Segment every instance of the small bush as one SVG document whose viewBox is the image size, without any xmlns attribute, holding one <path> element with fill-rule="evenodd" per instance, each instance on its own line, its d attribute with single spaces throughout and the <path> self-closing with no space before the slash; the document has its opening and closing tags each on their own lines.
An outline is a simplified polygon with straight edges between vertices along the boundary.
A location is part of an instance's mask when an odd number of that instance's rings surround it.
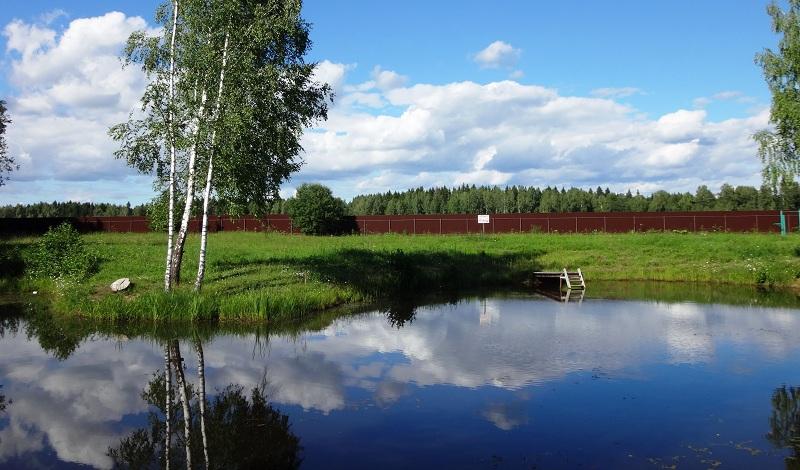
<svg viewBox="0 0 800 470">
<path fill-rule="evenodd" d="M 87 249 L 81 236 L 71 224 L 64 223 L 54 228 L 50 228 L 35 245 L 27 255 L 28 274 L 33 277 L 58 279 L 67 278 L 80 280 L 95 272 L 98 266 L 98 258 Z"/>
<path fill-rule="evenodd" d="M 304 234 L 315 235 L 327 235 L 343 233 L 347 231 L 346 226 L 348 219 L 346 215 L 346 207 L 344 201 L 338 198 L 334 197 L 330 189 L 320 184 L 303 184 L 297 190 L 295 197 L 287 201 L 286 207 L 287 213 L 291 216 L 294 226 L 300 229 Z"/>
<path fill-rule="evenodd" d="M 793 248 L 793 252 L 794 256 L 799 257 L 800 257 L 800 246 L 796 246 Z"/>
</svg>

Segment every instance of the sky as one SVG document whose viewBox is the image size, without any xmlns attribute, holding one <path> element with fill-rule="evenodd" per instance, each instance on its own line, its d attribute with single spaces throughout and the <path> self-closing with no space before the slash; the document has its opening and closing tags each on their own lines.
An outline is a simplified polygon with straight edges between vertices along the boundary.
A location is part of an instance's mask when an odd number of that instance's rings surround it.
<svg viewBox="0 0 800 470">
<path fill-rule="evenodd" d="M 317 182 L 330 186 L 336 195 L 348 199 L 358 194 L 432 186 L 470 184 L 606 187 L 616 191 L 693 191 L 702 183 L 717 191 L 722 183 L 760 185 L 760 165 L 751 134 L 768 127 L 770 95 L 753 55 L 777 42 L 766 13 L 767 0 L 732 2 L 723 0 L 654 2 L 630 1 L 415 1 L 394 2 L 305 0 L 302 16 L 312 24 L 310 61 L 318 63 L 316 80 L 331 84 L 337 94 L 327 120 L 306 131 L 302 140 L 304 165 L 281 190 L 288 198 L 300 183 Z M 21 167 L 0 190 L 0 204 L 61 200 L 100 201 L 141 203 L 153 198 L 152 176 L 140 175 L 112 156 L 117 147 L 106 131 L 136 109 L 146 81 L 134 68 L 122 69 L 119 56 L 124 41 L 133 31 L 152 28 L 157 1 L 66 0 L 0 1 L 0 99 L 6 99 L 13 122 L 7 133 L 9 149 Z"/>
</svg>

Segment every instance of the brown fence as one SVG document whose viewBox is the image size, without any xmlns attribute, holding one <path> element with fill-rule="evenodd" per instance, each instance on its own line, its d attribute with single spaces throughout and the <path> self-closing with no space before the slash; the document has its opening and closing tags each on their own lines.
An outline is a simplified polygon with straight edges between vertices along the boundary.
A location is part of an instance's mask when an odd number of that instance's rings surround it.
<svg viewBox="0 0 800 470">
<path fill-rule="evenodd" d="M 674 231 L 779 232 L 780 211 L 743 211 L 729 212 L 715 211 L 711 212 L 639 212 L 531 214 L 490 214 L 490 223 L 482 225 L 478 223 L 477 215 L 462 214 L 452 215 L 422 215 L 354 216 L 354 226 L 362 233 L 449 234 L 529 232 L 558 233 Z M 84 232 L 104 231 L 109 232 L 149 232 L 150 228 L 146 217 L 81 217 L 77 218 L 54 218 L 0 219 L 0 233 L 12 234 L 25 233 L 43 233 L 49 227 L 68 221 Z M 287 233 L 298 233 L 291 220 L 287 215 L 271 215 L 263 218 L 216 216 L 209 217 L 209 231 L 275 231 Z M 784 211 L 788 231 L 797 231 L 800 224 L 798 211 Z M 191 219 L 190 230 L 194 232 L 200 231 L 200 219 Z"/>
</svg>

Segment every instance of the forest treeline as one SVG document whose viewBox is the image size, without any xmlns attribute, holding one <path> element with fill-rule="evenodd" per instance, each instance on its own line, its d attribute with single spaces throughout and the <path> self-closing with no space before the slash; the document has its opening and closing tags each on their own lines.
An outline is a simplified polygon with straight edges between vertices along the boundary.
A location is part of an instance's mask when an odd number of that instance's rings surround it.
<svg viewBox="0 0 800 470">
<path fill-rule="evenodd" d="M 406 191 L 361 195 L 355 197 L 346 207 L 351 215 L 390 215 L 478 213 L 633 212 L 689 211 L 784 210 L 800 208 L 800 185 L 793 181 L 786 181 L 775 191 L 765 185 L 760 187 L 723 185 L 716 194 L 703 184 L 694 193 L 657 191 L 649 195 L 643 195 L 637 192 L 615 193 L 606 188 L 589 189 L 513 186 L 507 187 L 464 185 L 453 188 L 441 187 L 426 189 L 420 187 Z M 124 205 L 106 203 L 54 202 L 0 206 L 0 218 L 23 217 L 137 216 L 150 215 L 158 204 Z M 270 212 L 274 214 L 286 214 L 287 199 L 273 202 Z M 210 213 L 217 215 L 224 212 L 225 202 L 212 200 Z"/>
<path fill-rule="evenodd" d="M 800 207 L 800 185 L 793 181 L 785 181 L 776 192 L 767 186 L 760 187 L 723 185 L 717 195 L 702 185 L 693 193 L 672 193 L 665 191 L 657 191 L 650 195 L 642 195 L 637 192 L 615 193 L 606 188 L 587 189 L 573 188 L 567 189 L 514 186 L 508 187 L 463 185 L 452 189 L 444 187 L 428 189 L 418 188 L 407 191 L 356 196 L 348 205 L 351 215 L 364 215 L 486 213 L 619 212 L 631 211 L 638 212 L 687 211 L 721 210 L 725 211 L 754 210 L 796 209 Z"/>
</svg>

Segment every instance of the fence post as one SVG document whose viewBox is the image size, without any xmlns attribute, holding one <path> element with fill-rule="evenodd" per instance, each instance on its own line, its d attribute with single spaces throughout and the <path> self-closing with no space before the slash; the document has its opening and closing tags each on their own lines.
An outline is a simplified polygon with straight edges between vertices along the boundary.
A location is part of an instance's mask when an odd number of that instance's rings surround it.
<svg viewBox="0 0 800 470">
<path fill-rule="evenodd" d="M 724 225 L 724 231 L 727 232 L 727 215 L 723 215 Z"/>
<path fill-rule="evenodd" d="M 663 228 L 662 231 L 665 232 L 666 232 L 666 215 L 663 215 L 662 218 L 662 224 Z"/>
<path fill-rule="evenodd" d="M 439 218 L 439 233 L 441 236 L 442 232 L 442 220 L 443 219 Z"/>
<path fill-rule="evenodd" d="M 604 228 L 603 230 L 605 234 L 606 233 L 608 232 L 607 229 L 607 217 L 605 216 L 603 216 Z"/>
<path fill-rule="evenodd" d="M 697 231 L 696 220 L 696 215 L 693 215 L 693 232 L 695 232 Z"/>
<path fill-rule="evenodd" d="M 633 219 L 634 232 L 637 232 L 637 228 L 636 217 L 634 214 Z"/>
</svg>

